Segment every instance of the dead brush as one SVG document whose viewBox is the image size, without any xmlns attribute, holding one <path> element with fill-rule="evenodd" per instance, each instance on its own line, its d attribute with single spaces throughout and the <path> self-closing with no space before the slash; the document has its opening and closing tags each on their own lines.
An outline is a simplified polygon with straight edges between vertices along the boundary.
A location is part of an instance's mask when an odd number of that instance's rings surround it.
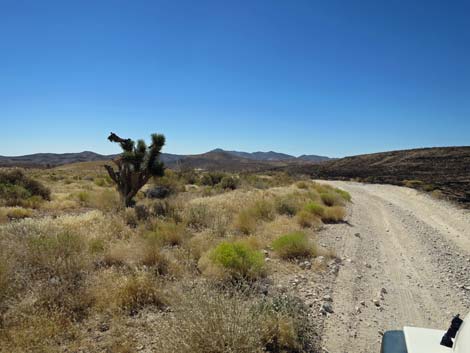
<svg viewBox="0 0 470 353">
<path fill-rule="evenodd" d="M 258 353 L 263 352 L 263 339 L 264 335 L 262 322 L 262 318 L 254 311 L 254 300 L 237 293 L 238 292 L 226 293 L 220 292 L 205 285 L 199 285 L 192 288 L 186 289 L 182 297 L 174 299 L 172 303 L 172 312 L 165 319 L 155 332 L 157 351 L 163 353 L 198 353 L 217 352 Z"/>
<path fill-rule="evenodd" d="M 91 296 L 94 298 L 94 308 L 99 312 L 108 312 L 113 313 L 124 312 L 128 314 L 134 314 L 145 307 L 150 306 L 160 309 L 166 306 L 167 302 L 167 298 L 163 288 L 163 283 L 149 273 L 143 272 L 139 272 L 127 274 L 121 274 L 114 270 L 106 270 L 96 276 L 90 289 Z"/>
</svg>

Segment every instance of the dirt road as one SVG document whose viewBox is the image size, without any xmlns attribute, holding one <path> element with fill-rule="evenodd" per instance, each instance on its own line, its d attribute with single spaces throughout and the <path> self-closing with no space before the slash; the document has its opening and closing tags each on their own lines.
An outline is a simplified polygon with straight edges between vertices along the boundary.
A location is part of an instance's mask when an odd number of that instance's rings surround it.
<svg viewBox="0 0 470 353">
<path fill-rule="evenodd" d="M 337 255 L 344 260 L 333 287 L 333 312 L 325 321 L 322 346 L 330 353 L 378 353 L 380 349 L 381 333 L 386 330 L 400 328 L 404 325 L 430 327 L 446 329 L 453 314 L 470 312 L 470 212 L 459 209 L 445 202 L 437 200 L 411 189 L 387 185 L 377 185 L 334 181 L 328 182 L 351 193 L 353 201 L 349 208 L 349 224 L 329 225 L 319 236 L 320 243 L 336 249 Z"/>
</svg>

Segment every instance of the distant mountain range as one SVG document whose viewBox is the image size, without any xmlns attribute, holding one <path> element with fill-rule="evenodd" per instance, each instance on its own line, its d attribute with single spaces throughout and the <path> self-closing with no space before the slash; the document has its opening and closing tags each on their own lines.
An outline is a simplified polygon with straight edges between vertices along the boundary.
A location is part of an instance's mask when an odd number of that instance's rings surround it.
<svg viewBox="0 0 470 353">
<path fill-rule="evenodd" d="M 332 160 L 326 156 L 308 155 L 304 155 L 297 157 L 290 155 L 273 151 L 265 152 L 254 152 L 228 151 L 218 148 L 203 154 L 193 155 L 182 155 L 162 153 L 161 160 L 169 166 L 181 165 L 189 167 L 210 169 L 220 167 L 230 167 L 224 169 L 238 169 L 239 165 L 255 167 L 256 163 L 261 163 L 262 167 L 270 164 L 277 165 L 281 162 L 288 163 L 317 163 Z M 0 166 L 51 167 L 67 164 L 80 162 L 101 161 L 111 160 L 117 156 L 116 154 L 112 155 L 103 155 L 89 151 L 77 153 L 65 153 L 61 154 L 53 153 L 40 153 L 28 155 L 11 157 L 5 156 L 0 156 Z M 233 166 L 229 165 L 232 162 Z"/>
<path fill-rule="evenodd" d="M 229 151 L 218 148 L 209 152 L 224 152 L 238 157 L 245 158 L 253 160 L 262 161 L 275 161 L 296 160 L 301 160 L 313 162 L 320 162 L 330 160 L 331 158 L 323 156 L 315 155 L 302 155 L 298 157 L 291 155 L 286 154 L 272 151 L 266 152 L 256 152 L 248 153 L 250 152 L 233 151 Z"/>
</svg>

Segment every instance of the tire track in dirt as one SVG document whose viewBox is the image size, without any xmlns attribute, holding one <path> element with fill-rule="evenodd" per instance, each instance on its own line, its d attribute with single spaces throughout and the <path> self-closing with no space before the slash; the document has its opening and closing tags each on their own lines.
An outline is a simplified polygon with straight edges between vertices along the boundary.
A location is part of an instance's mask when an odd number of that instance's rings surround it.
<svg viewBox="0 0 470 353">
<path fill-rule="evenodd" d="M 334 313 L 324 321 L 323 345 L 329 353 L 371 353 L 380 351 L 381 332 L 391 329 L 400 329 L 403 325 L 443 328 L 447 327 L 452 314 L 468 312 L 470 305 L 470 291 L 462 288 L 470 284 L 469 272 L 470 264 L 470 213 L 442 201 L 438 201 L 409 189 L 387 185 L 374 185 L 333 181 L 328 183 L 344 189 L 351 193 L 354 202 L 349 206 L 349 224 L 327 225 L 319 235 L 319 240 L 323 245 L 335 248 L 343 263 L 333 288 Z"/>
</svg>

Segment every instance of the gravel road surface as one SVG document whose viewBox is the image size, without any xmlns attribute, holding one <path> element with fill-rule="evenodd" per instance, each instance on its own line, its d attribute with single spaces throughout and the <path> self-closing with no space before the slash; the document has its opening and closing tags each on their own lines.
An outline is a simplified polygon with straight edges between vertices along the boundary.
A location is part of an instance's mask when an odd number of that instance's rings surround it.
<svg viewBox="0 0 470 353">
<path fill-rule="evenodd" d="M 366 184 L 336 181 L 327 182 L 351 193 L 353 201 L 349 208 L 348 222 L 340 225 L 328 225 L 319 235 L 319 243 L 335 249 L 342 262 L 340 270 L 332 287 L 332 307 L 334 312 L 325 319 L 322 345 L 328 353 L 380 353 L 381 334 L 387 329 L 401 329 L 404 325 L 447 329 L 453 314 L 459 313 L 463 315 L 470 311 L 470 212 L 412 189 L 388 185 Z"/>
</svg>

